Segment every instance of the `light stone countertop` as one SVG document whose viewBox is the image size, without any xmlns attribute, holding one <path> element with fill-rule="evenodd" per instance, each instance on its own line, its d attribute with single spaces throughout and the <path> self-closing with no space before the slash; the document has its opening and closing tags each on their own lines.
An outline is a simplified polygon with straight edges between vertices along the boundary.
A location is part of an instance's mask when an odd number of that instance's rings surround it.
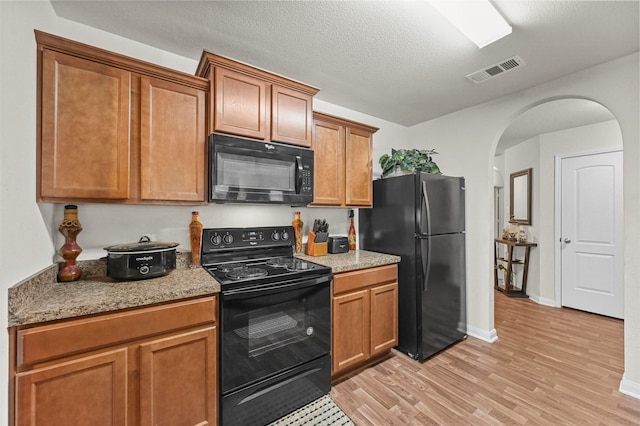
<svg viewBox="0 0 640 426">
<path fill-rule="evenodd" d="M 178 269 L 164 276 L 150 279 L 133 281 L 119 281 L 106 277 L 106 262 L 96 261 L 86 261 L 83 271 L 87 277 L 74 282 L 60 283 L 56 282 L 57 265 L 53 265 L 9 288 L 8 303 L 9 308 L 8 327 L 33 324 L 103 313 L 213 294 L 220 292 L 220 284 L 207 272 L 199 266 L 189 266 L 190 255 L 178 254 Z M 320 264 L 331 267 L 333 272 L 337 273 L 398 263 L 401 257 L 391 255 L 358 250 L 340 254 L 331 254 L 315 257 L 302 254 L 296 256 Z"/>
<path fill-rule="evenodd" d="M 303 254 L 297 254 L 296 256 L 322 265 L 331 267 L 334 273 L 346 272 L 356 270 L 398 263 L 402 260 L 399 256 L 360 250 L 357 250 L 339 254 L 329 254 L 322 256 L 310 256 Z"/>
</svg>

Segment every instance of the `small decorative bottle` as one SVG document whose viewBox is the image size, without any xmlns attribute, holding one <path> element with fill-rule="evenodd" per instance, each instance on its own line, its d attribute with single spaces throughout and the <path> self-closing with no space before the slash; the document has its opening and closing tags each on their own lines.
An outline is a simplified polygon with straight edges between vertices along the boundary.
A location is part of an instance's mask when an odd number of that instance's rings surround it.
<svg viewBox="0 0 640 426">
<path fill-rule="evenodd" d="M 300 212 L 296 211 L 294 214 L 294 219 L 292 225 L 294 230 L 295 240 L 295 253 L 302 253 L 302 236 L 303 222 L 300 217 Z"/>
<path fill-rule="evenodd" d="M 348 213 L 350 221 L 350 224 L 348 234 L 348 240 L 349 250 L 355 250 L 356 248 L 356 233 L 354 223 L 354 213 L 352 209 L 349 209 L 349 213 Z"/>
<path fill-rule="evenodd" d="M 82 251 L 81 247 L 76 242 L 77 235 L 82 231 L 82 227 L 78 219 L 77 205 L 66 205 L 64 209 L 64 214 L 63 219 L 59 227 L 59 231 L 65 238 L 65 244 L 60 248 L 58 252 L 65 261 L 65 265 L 58 273 L 58 280 L 62 282 L 69 282 L 77 280 L 81 277 L 82 273 L 81 269 L 76 264 L 76 259 Z"/>
<path fill-rule="evenodd" d="M 191 251 L 192 257 L 192 265 L 200 265 L 200 256 L 202 237 L 202 232 L 203 226 L 199 219 L 199 211 L 192 211 L 192 220 L 189 226 L 190 240 Z"/>
</svg>

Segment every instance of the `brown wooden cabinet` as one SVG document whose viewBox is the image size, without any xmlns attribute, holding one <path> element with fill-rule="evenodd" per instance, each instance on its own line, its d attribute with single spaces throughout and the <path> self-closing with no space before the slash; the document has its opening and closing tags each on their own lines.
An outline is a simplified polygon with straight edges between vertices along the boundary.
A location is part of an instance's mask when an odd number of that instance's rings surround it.
<svg viewBox="0 0 640 426">
<path fill-rule="evenodd" d="M 43 49 L 41 53 L 41 134 L 39 194 L 41 199 L 50 198 L 88 198 L 125 199 L 129 197 L 130 170 L 130 158 L 131 72 L 59 52 Z"/>
<path fill-rule="evenodd" d="M 311 147 L 312 123 L 312 100 L 318 89 L 248 65 L 204 51 L 201 58 L 196 74 L 211 81 L 212 91 L 209 102 L 209 132 L 217 132 L 269 141 L 279 142 L 303 146 Z"/>
<path fill-rule="evenodd" d="M 205 200 L 205 151 L 205 91 L 173 82 L 142 76 L 141 83 L 140 186 L 140 200 L 186 201 L 201 202 Z"/>
<path fill-rule="evenodd" d="M 34 425 L 44 420 L 47 425 L 87 425 L 92 424 L 115 425 L 214 425 L 217 421 L 217 299 L 213 296 L 121 312 L 64 321 L 51 324 L 20 327 L 10 332 L 11 371 L 14 400 L 11 411 L 14 425 Z"/>
<path fill-rule="evenodd" d="M 339 206 L 372 207 L 373 203 L 372 190 L 372 164 L 373 134 L 379 129 L 367 125 L 316 112 L 314 112 L 312 145 L 315 155 L 314 201 L 312 205 L 319 206 Z"/>
<path fill-rule="evenodd" d="M 332 293 L 332 377 L 336 379 L 378 360 L 389 352 L 398 343 L 398 297 L 397 264 L 335 274 Z"/>
<path fill-rule="evenodd" d="M 48 34 L 37 31 L 39 84 L 38 99 L 37 200 L 51 202 L 98 202 L 121 203 L 197 204 L 206 202 L 206 125 L 205 102 L 209 81 Z"/>
</svg>

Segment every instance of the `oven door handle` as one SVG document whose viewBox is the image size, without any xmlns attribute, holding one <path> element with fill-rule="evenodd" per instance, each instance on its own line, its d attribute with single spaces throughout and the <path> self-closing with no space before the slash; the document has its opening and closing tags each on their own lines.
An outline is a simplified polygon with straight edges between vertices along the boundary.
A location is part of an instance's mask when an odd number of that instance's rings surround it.
<svg viewBox="0 0 640 426">
<path fill-rule="evenodd" d="M 300 195 L 303 178 L 303 167 L 302 160 L 301 156 L 296 156 L 295 159 L 296 172 L 295 193 Z"/>
<path fill-rule="evenodd" d="M 283 282 L 275 285 L 271 283 L 259 285 L 243 287 L 234 289 L 223 290 L 222 293 L 223 298 L 227 300 L 241 298 L 261 296 L 289 291 L 293 289 L 299 289 L 316 286 L 325 283 L 329 283 L 332 279 L 334 275 L 330 274 L 314 278 L 300 279 L 288 282 Z"/>
</svg>

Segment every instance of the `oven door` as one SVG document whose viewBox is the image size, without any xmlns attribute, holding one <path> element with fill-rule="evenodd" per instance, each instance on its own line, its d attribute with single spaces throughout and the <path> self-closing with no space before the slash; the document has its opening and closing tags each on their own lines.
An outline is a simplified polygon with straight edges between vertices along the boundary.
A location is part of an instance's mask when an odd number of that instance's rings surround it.
<svg viewBox="0 0 640 426">
<path fill-rule="evenodd" d="M 244 289 L 236 289 L 231 293 L 222 292 L 221 324 L 221 393 L 224 395 L 330 353 L 330 274 L 319 277 L 300 279 Z"/>
<path fill-rule="evenodd" d="M 210 136 L 210 202 L 231 202 L 268 203 L 294 205 L 307 205 L 313 201 L 313 168 L 314 158 L 313 151 L 305 148 L 256 141 L 215 134 Z"/>
</svg>

